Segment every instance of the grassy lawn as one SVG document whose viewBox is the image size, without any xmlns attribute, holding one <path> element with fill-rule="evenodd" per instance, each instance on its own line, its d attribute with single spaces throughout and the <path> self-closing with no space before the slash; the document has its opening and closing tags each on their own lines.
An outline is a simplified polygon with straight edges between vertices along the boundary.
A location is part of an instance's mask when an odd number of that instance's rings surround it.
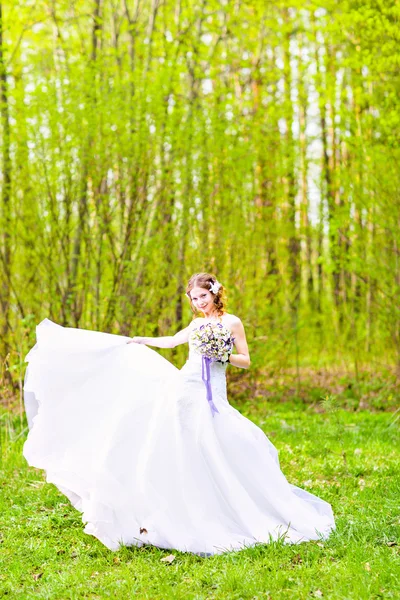
<svg viewBox="0 0 400 600">
<path fill-rule="evenodd" d="M 224 555 L 204 558 L 172 551 L 162 551 L 154 547 L 124 548 L 114 554 L 94 538 L 84 534 L 80 515 L 54 486 L 44 482 L 43 472 L 28 467 L 21 453 L 26 433 L 20 419 L 1 412 L 1 436 L 0 597 L 25 599 L 126 598 L 164 598 L 291 599 L 314 598 L 347 599 L 400 598 L 400 482 L 398 413 L 379 410 L 332 410 L 328 403 L 322 411 L 320 404 L 306 405 L 300 402 L 275 402 L 260 400 L 256 407 L 243 409 L 267 434 L 280 451 L 281 466 L 289 481 L 319 495 L 332 504 L 337 521 L 337 531 L 326 542 L 309 542 L 292 546 L 275 543 Z M 171 563 L 162 560 L 171 554 L 175 557 Z"/>
</svg>

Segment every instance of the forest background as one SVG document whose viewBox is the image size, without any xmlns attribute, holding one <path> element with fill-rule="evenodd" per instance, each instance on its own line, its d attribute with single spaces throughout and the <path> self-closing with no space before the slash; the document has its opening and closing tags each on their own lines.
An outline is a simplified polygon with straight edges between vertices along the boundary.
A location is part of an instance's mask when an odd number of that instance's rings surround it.
<svg viewBox="0 0 400 600">
<path fill-rule="evenodd" d="M 193 0 L 18 0 L 0 3 L 0 82 L 1 90 L 0 321 L 4 392 L 9 397 L 22 386 L 23 358 L 35 339 L 35 325 L 46 317 L 64 325 L 132 335 L 169 335 L 186 326 L 191 317 L 184 286 L 191 273 L 210 269 L 229 290 L 228 310 L 240 316 L 248 334 L 253 372 L 293 373 L 298 386 L 306 369 L 342 368 L 358 376 L 362 370 L 400 372 L 400 184 L 399 164 L 400 112 L 400 6 L 393 0 L 299 1 Z M 167 357 L 182 365 L 187 349 L 180 347 Z"/>
</svg>

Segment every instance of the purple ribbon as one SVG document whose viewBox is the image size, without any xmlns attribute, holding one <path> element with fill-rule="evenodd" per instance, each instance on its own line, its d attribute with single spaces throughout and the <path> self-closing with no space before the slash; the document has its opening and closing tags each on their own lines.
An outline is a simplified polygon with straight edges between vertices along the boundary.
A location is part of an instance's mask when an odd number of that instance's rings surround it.
<svg viewBox="0 0 400 600">
<path fill-rule="evenodd" d="M 206 387 L 207 393 L 207 400 L 210 406 L 211 411 L 213 417 L 215 413 L 219 413 L 219 412 L 214 403 L 212 397 L 212 392 L 210 376 L 210 364 L 213 360 L 208 357 L 202 355 L 202 379 Z M 206 376 L 205 378 L 204 371 L 206 371 Z"/>
</svg>

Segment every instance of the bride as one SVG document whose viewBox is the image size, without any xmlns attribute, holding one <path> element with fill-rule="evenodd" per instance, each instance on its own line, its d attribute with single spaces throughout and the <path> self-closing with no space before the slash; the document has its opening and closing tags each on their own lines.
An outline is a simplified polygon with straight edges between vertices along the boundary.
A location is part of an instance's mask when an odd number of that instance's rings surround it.
<svg viewBox="0 0 400 600">
<path fill-rule="evenodd" d="M 45 470 L 47 481 L 53 483 L 82 514 L 86 532 L 96 537 L 112 551 L 121 546 L 151 544 L 159 547 L 203 554 L 216 554 L 278 539 L 293 543 L 327 537 L 335 526 L 331 506 L 321 499 L 289 483 L 281 472 L 275 447 L 258 427 L 229 405 L 226 392 L 226 363 L 242 368 L 251 366 L 243 323 L 239 318 L 225 311 L 223 287 L 212 274 L 201 273 L 191 276 L 186 293 L 193 312 L 201 315 L 173 337 L 129 337 L 59 326 L 46 318 L 37 326 L 37 343 L 25 358 L 29 362 L 25 380 L 25 403 L 30 431 L 22 452 L 30 465 Z M 184 343 L 189 343 L 189 359 L 180 370 L 148 346 L 171 348 Z M 210 357 L 207 350 L 218 346 L 220 354 Z"/>
</svg>

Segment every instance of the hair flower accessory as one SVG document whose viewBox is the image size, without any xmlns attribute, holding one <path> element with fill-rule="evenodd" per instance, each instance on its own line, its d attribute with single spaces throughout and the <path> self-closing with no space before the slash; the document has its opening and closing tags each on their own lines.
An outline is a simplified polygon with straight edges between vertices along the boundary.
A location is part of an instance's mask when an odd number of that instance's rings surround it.
<svg viewBox="0 0 400 600">
<path fill-rule="evenodd" d="M 213 294 L 217 294 L 219 290 L 222 286 L 222 284 L 220 284 L 217 280 L 213 283 L 210 282 L 210 290 Z"/>
</svg>

